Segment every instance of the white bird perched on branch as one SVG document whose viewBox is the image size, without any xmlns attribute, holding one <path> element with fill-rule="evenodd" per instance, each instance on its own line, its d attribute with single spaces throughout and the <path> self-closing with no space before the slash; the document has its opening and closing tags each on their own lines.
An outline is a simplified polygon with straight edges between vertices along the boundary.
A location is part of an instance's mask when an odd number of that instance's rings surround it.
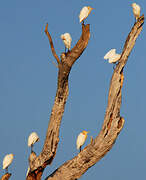
<svg viewBox="0 0 146 180">
<path fill-rule="evenodd" d="M 3 169 L 6 169 L 6 173 L 8 173 L 8 168 L 11 163 L 12 163 L 14 156 L 13 154 L 8 154 L 4 157 L 3 162 Z"/>
<path fill-rule="evenodd" d="M 104 59 L 109 59 L 109 63 L 115 63 L 120 59 L 121 55 L 122 54 L 116 54 L 116 49 L 112 49 L 107 53 L 106 54 L 104 57 Z"/>
<path fill-rule="evenodd" d="M 71 46 L 72 39 L 70 34 L 68 33 L 64 33 L 66 34 L 63 34 L 60 36 L 63 41 L 65 45 L 65 52 L 66 54 L 66 49 L 67 47 L 68 51 L 70 50 Z"/>
<path fill-rule="evenodd" d="M 31 145 L 31 152 L 33 152 L 33 145 L 37 142 L 39 141 L 39 137 L 36 132 L 33 132 L 29 135 L 28 140 L 28 146 L 30 147 Z"/>
<path fill-rule="evenodd" d="M 87 137 L 87 134 L 90 132 L 86 131 L 83 131 L 78 135 L 76 143 L 77 149 L 80 149 L 80 153 L 81 152 L 81 148 L 85 142 Z"/>
<path fill-rule="evenodd" d="M 135 17 L 136 21 L 137 21 L 140 16 L 140 11 L 141 9 L 139 5 L 135 3 L 131 3 L 133 4 L 131 5 L 133 9 L 133 13 Z"/>
<path fill-rule="evenodd" d="M 84 20 L 87 18 L 93 9 L 93 8 L 90 7 L 90 6 L 86 6 L 82 8 L 79 15 L 80 24 L 82 22 L 84 25 Z"/>
</svg>

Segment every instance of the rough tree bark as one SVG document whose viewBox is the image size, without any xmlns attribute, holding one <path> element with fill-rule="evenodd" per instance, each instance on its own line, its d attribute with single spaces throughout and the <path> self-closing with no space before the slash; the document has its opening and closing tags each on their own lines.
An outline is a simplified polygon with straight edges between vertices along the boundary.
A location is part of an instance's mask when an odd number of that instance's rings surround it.
<svg viewBox="0 0 146 180">
<path fill-rule="evenodd" d="M 142 29 L 142 26 L 144 22 L 144 15 L 139 18 L 139 20 L 134 25 L 126 40 L 121 57 L 118 64 L 115 69 L 111 79 L 109 92 L 108 99 L 108 103 L 104 120 L 102 128 L 98 136 L 93 140 L 76 156 L 72 159 L 66 162 L 45 179 L 48 180 L 74 180 L 80 178 L 87 170 L 101 159 L 112 147 L 115 142 L 118 135 L 123 127 L 124 123 L 124 118 L 120 116 L 121 96 L 121 91 L 123 83 L 124 78 L 123 73 L 124 66 L 125 66 L 136 40 Z M 40 180 L 45 167 L 52 162 L 56 154 L 57 147 L 59 140 L 59 133 L 60 125 L 64 111 L 65 105 L 68 95 L 68 79 L 71 68 L 74 63 L 80 56 L 83 52 L 87 46 L 90 36 L 90 32 L 89 25 L 82 25 L 82 34 L 79 40 L 75 46 L 70 52 L 61 54 L 61 61 L 58 57 L 55 51 L 53 44 L 52 39 L 48 31 L 48 23 L 46 26 L 45 32 L 49 40 L 52 52 L 58 64 L 59 71 L 58 72 L 58 82 L 57 91 L 54 104 L 52 110 L 48 127 L 45 142 L 42 151 L 38 157 L 31 154 L 29 158 L 30 168 L 31 169 L 26 179 L 29 180 Z M 8 180 L 11 174 L 6 174 L 2 176 L 1 180 Z"/>
<path fill-rule="evenodd" d="M 0 180 L 7 180 L 11 177 L 11 173 L 7 173 L 3 175 Z"/>
<path fill-rule="evenodd" d="M 58 64 L 58 79 L 57 90 L 54 105 L 52 109 L 52 110 L 48 127 L 44 144 L 43 149 L 39 156 L 35 158 L 29 158 L 30 170 L 31 168 L 30 172 L 27 177 L 27 180 L 37 179 L 38 180 L 40 179 L 44 169 L 47 165 L 51 163 L 54 158 L 56 154 L 57 147 L 59 140 L 59 133 L 60 125 L 64 111 L 65 106 L 68 95 L 69 90 L 68 89 L 68 79 L 70 71 L 73 65 L 83 52 L 87 46 L 90 36 L 90 26 L 88 25 L 82 25 L 82 34 L 79 40 L 76 45 L 72 48 L 72 50 L 67 53 L 62 53 L 61 56 L 61 61 L 58 57 L 55 51 L 53 44 L 52 39 L 48 31 L 48 25 L 47 23 L 45 30 L 45 32 L 49 40 L 52 52 Z"/>
<path fill-rule="evenodd" d="M 47 180 L 75 180 L 81 177 L 87 170 L 101 159 L 112 147 L 116 140 L 118 135 L 123 127 L 124 123 L 124 118 L 120 116 L 121 98 L 121 91 L 124 79 L 123 72 L 124 67 L 132 50 L 136 40 L 142 29 L 142 26 L 144 22 L 144 15 L 139 18 L 139 20 L 134 25 L 126 40 L 121 57 L 118 64 L 115 69 L 110 83 L 110 86 L 108 98 L 108 103 L 104 120 L 102 128 L 98 136 L 88 145 L 76 156 L 73 159 L 66 162 L 60 167 L 57 169 L 50 175 L 45 179 Z"/>
</svg>

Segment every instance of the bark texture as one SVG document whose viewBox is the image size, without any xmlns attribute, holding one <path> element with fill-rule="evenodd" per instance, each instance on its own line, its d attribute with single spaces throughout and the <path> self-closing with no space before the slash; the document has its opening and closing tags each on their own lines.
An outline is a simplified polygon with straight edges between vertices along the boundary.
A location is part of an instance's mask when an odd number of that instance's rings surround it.
<svg viewBox="0 0 146 180">
<path fill-rule="evenodd" d="M 30 170 L 30 171 L 27 177 L 27 180 L 31 180 L 35 179 L 39 180 L 40 179 L 42 174 L 45 167 L 52 162 L 56 154 L 56 152 L 59 140 L 59 131 L 62 118 L 64 111 L 65 106 L 69 91 L 68 88 L 68 80 L 69 74 L 73 64 L 74 64 L 77 59 L 78 59 L 85 49 L 87 45 L 90 38 L 90 26 L 89 24 L 85 25 L 82 25 L 82 34 L 79 40 L 76 45 L 72 48 L 72 50 L 67 53 L 62 53 L 61 55 L 61 59 L 60 61 L 55 51 L 53 44 L 52 39 L 48 31 L 48 25 L 47 23 L 45 30 L 45 32 L 49 40 L 52 52 L 57 61 L 59 70 L 58 73 L 58 79 L 57 90 L 55 100 L 50 117 L 50 118 L 46 135 L 46 137 L 42 151 L 38 157 L 29 158 Z"/>
<path fill-rule="evenodd" d="M 144 16 L 143 14 L 134 25 L 126 40 L 121 57 L 114 71 L 111 79 L 109 93 L 108 98 L 108 102 L 104 120 L 102 128 L 99 134 L 94 140 L 92 139 L 91 143 L 84 148 L 79 154 L 72 159 L 66 162 L 60 167 L 57 169 L 50 175 L 45 179 L 47 180 L 75 180 L 81 177 L 87 170 L 101 159 L 112 147 L 116 140 L 118 135 L 122 129 L 124 124 L 124 118 L 120 116 L 121 98 L 121 92 L 124 79 L 123 70 L 125 65 L 132 50 L 136 40 L 140 33 L 142 29 L 142 26 L 144 22 Z"/>
<path fill-rule="evenodd" d="M 3 175 L 0 180 L 7 180 L 11 177 L 11 173 L 7 173 Z"/>
</svg>

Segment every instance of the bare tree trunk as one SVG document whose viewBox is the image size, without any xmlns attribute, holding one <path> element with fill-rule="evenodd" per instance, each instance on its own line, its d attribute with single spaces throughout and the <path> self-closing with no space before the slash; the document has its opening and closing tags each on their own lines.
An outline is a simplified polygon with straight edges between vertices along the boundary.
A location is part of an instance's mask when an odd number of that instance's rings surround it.
<svg viewBox="0 0 146 180">
<path fill-rule="evenodd" d="M 142 26 L 144 22 L 144 16 L 141 16 L 138 21 L 134 25 L 126 40 L 122 54 L 118 64 L 115 69 L 110 83 L 109 95 L 108 96 L 108 103 L 104 120 L 102 128 L 98 136 L 88 145 L 76 156 L 72 159 L 66 162 L 60 167 L 57 169 L 50 175 L 45 179 L 48 180 L 75 180 L 81 177 L 87 170 L 101 159 L 111 149 L 116 140 L 118 135 L 123 127 L 124 123 L 124 118 L 120 116 L 121 98 L 121 91 L 123 83 L 124 78 L 123 73 L 124 66 L 125 66 L 136 40 L 142 29 Z"/>
<path fill-rule="evenodd" d="M 52 52 L 57 61 L 59 70 L 58 75 L 58 80 L 57 91 L 54 104 L 52 110 L 48 127 L 46 135 L 46 137 L 43 149 L 39 156 L 35 158 L 34 157 L 32 161 L 30 157 L 30 171 L 27 177 L 27 180 L 34 179 L 35 179 L 39 180 L 45 167 L 52 162 L 56 154 L 57 147 L 59 140 L 59 131 L 61 122 L 65 107 L 66 102 L 68 95 L 69 90 L 68 89 L 68 79 L 70 71 L 74 62 L 78 59 L 85 49 L 88 43 L 90 36 L 90 26 L 88 25 L 82 25 L 82 34 L 79 40 L 72 50 L 67 53 L 62 53 L 61 58 L 61 62 L 57 56 L 53 45 L 52 39 L 48 31 L 48 23 L 46 26 L 45 32 L 49 40 Z"/>
<path fill-rule="evenodd" d="M 99 134 L 94 140 L 92 139 L 91 143 L 84 148 L 79 154 L 72 159 L 66 162 L 60 167 L 45 179 L 48 180 L 74 180 L 80 178 L 88 169 L 99 161 L 112 147 L 115 142 L 118 135 L 123 127 L 124 123 L 124 118 L 120 116 L 121 98 L 121 92 L 124 79 L 123 70 L 126 63 L 134 45 L 136 40 L 142 29 L 142 26 L 144 22 L 144 15 L 139 18 L 139 19 L 134 25 L 126 40 L 121 57 L 118 64 L 115 69 L 111 80 L 108 98 L 108 103 L 104 120 L 102 128 Z M 58 82 L 56 95 L 54 105 L 52 110 L 44 144 L 42 151 L 38 157 L 31 158 L 31 154 L 29 159 L 30 167 L 30 171 L 26 179 L 29 180 L 40 180 L 45 167 L 52 162 L 56 154 L 57 147 L 59 140 L 59 131 L 62 118 L 69 90 L 68 89 L 68 79 L 71 68 L 74 63 L 80 56 L 83 52 L 87 46 L 90 36 L 89 25 L 82 25 L 82 34 L 79 40 L 72 50 L 67 53 L 61 53 L 61 61 L 58 57 L 55 51 L 53 44 L 52 39 L 48 31 L 48 23 L 45 29 L 45 32 L 49 40 L 52 52 L 58 64 L 59 71 L 58 74 Z"/>
</svg>

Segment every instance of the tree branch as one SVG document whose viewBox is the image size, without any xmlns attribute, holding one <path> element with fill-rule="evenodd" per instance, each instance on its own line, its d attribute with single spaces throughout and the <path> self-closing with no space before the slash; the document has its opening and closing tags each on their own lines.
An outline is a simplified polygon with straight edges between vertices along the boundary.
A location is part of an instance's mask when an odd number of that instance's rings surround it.
<svg viewBox="0 0 146 180">
<path fill-rule="evenodd" d="M 53 42 L 50 34 L 48 31 L 48 22 L 45 28 L 45 32 L 49 40 L 51 49 L 52 51 L 52 53 L 58 64 L 60 63 L 59 57 L 58 57 L 54 48 Z"/>
<path fill-rule="evenodd" d="M 7 173 L 3 175 L 0 180 L 7 180 L 11 177 L 11 173 Z"/>
<path fill-rule="evenodd" d="M 59 140 L 59 131 L 62 118 L 64 111 L 65 106 L 69 91 L 68 88 L 68 79 L 72 66 L 77 59 L 78 59 L 85 49 L 88 43 L 90 36 L 90 30 L 89 25 L 82 25 L 82 34 L 79 40 L 73 49 L 67 53 L 62 53 L 61 56 L 61 60 L 59 64 L 58 65 L 59 70 L 58 75 L 58 79 L 57 90 L 54 105 L 51 114 L 46 135 L 45 143 L 44 144 L 43 149 L 40 155 L 31 161 L 30 162 L 30 170 L 31 168 L 29 175 L 27 176 L 27 180 L 34 179 L 40 179 L 36 176 L 40 173 L 42 173 L 44 168 L 53 161 L 54 157 L 55 157 L 58 144 Z M 47 27 L 46 26 L 45 32 L 47 36 L 51 39 L 50 37 L 51 37 L 47 31 Z"/>
<path fill-rule="evenodd" d="M 134 45 L 136 40 L 142 29 L 142 26 L 144 22 L 144 15 L 139 18 L 139 20 L 134 25 L 126 40 L 121 57 L 118 64 L 115 69 L 110 83 L 110 86 L 108 98 L 108 103 L 104 120 L 102 128 L 99 134 L 95 139 L 96 140 L 92 140 L 90 144 L 85 147 L 77 156 L 63 164 L 62 166 L 57 169 L 50 175 L 45 179 L 47 180 L 75 180 L 79 178 L 92 166 L 96 163 L 103 157 L 105 156 L 107 152 L 111 149 L 124 125 L 124 118 L 120 116 L 121 98 L 121 91 L 123 83 L 123 69 L 126 64 L 126 63 Z"/>
</svg>

